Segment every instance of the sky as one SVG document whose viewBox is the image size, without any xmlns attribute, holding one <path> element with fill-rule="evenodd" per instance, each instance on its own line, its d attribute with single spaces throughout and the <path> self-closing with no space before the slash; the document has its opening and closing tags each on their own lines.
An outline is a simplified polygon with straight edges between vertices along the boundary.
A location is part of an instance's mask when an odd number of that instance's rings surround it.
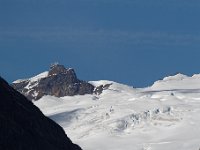
<svg viewBox="0 0 200 150">
<path fill-rule="evenodd" d="M 0 66 L 1 70 L 0 75 L 10 82 L 20 78 L 27 78 L 49 69 L 51 63 L 58 62 L 66 67 L 74 68 L 79 78 L 86 81 L 106 79 L 130 85 L 136 87 L 143 87 L 152 85 L 157 80 L 161 79 L 166 76 L 180 72 L 184 74 L 189 75 L 200 73 L 200 0 L 0 0 Z"/>
</svg>

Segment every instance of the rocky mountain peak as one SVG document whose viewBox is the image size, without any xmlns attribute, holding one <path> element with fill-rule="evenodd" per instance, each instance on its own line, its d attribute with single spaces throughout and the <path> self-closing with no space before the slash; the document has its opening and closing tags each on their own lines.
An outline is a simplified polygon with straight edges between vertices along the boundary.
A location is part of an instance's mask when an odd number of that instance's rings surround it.
<svg viewBox="0 0 200 150">
<path fill-rule="evenodd" d="M 65 66 L 63 65 L 61 65 L 57 63 L 52 65 L 51 64 L 50 69 L 48 73 L 48 77 L 52 76 L 63 77 L 64 79 L 65 80 L 70 83 L 73 83 L 78 81 L 78 79 L 76 75 L 75 70 L 71 68 L 65 68 Z"/>
<path fill-rule="evenodd" d="M 56 64 L 54 64 L 50 66 L 49 74 L 47 75 L 55 75 L 63 73 L 67 73 L 66 72 L 67 69 L 62 65 Z"/>
<path fill-rule="evenodd" d="M 74 69 L 70 68 L 65 68 L 65 66 L 63 65 L 61 65 L 57 63 L 56 64 L 52 64 L 50 67 L 49 74 L 48 72 L 48 76 L 62 74 L 67 74 L 65 75 L 70 76 L 74 78 L 78 78 L 76 76 L 75 70 L 74 72 Z"/>
<path fill-rule="evenodd" d="M 12 87 L 14 88 L 23 94 L 31 100 L 37 100 L 41 98 L 42 96 L 47 95 L 52 95 L 58 97 L 68 96 L 81 95 L 88 94 L 92 94 L 94 89 L 94 86 L 89 83 L 85 81 L 81 80 L 78 79 L 74 70 L 75 69 L 69 68 L 65 68 L 64 65 L 61 65 L 57 63 L 50 66 L 50 70 L 46 73 L 47 72 L 41 73 L 41 74 L 34 77 L 28 79 L 18 80 L 12 83 Z"/>
</svg>

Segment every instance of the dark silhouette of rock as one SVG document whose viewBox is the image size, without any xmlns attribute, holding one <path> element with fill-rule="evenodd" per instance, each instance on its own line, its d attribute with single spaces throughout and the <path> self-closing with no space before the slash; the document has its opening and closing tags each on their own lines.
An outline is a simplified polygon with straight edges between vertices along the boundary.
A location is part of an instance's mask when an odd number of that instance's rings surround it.
<svg viewBox="0 0 200 150">
<path fill-rule="evenodd" d="M 33 100 L 37 100 L 41 98 L 42 96 L 47 95 L 52 95 L 58 97 L 68 96 L 81 95 L 88 94 L 92 94 L 94 89 L 94 86 L 85 81 L 79 80 L 76 75 L 74 69 L 68 68 L 69 69 L 66 68 L 62 65 L 57 64 L 53 64 L 50 68 L 50 69 L 47 75 L 45 76 L 32 81 L 31 79 L 23 80 L 19 82 L 13 82 L 12 87 L 20 92 L 25 95 L 28 99 Z"/>
<path fill-rule="evenodd" d="M 0 77 L 0 107 L 1 105 L 0 114 L 0 149 L 3 150 L 82 150 L 79 146 L 72 143 L 71 141 L 64 132 L 62 128 L 53 121 L 43 115 L 37 107 L 33 105 L 31 101 L 28 101 L 26 97 L 22 95 L 9 86 L 7 82 Z"/>
</svg>

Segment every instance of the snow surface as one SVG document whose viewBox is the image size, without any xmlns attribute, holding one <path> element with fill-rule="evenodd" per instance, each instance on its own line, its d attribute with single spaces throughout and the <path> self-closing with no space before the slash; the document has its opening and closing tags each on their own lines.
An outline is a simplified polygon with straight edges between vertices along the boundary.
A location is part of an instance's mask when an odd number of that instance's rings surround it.
<svg viewBox="0 0 200 150">
<path fill-rule="evenodd" d="M 101 80 L 103 81 L 91 81 L 90 83 L 96 86 L 108 84 L 112 83 L 112 85 L 100 95 L 69 96 L 58 98 L 51 96 L 46 96 L 33 103 L 41 109 L 44 114 L 48 116 L 62 126 L 72 141 L 80 145 L 85 150 L 166 150 L 199 150 L 200 146 L 200 75 L 195 75 L 191 77 L 179 74 L 177 75 L 168 77 L 156 82 L 150 87 L 137 89 L 111 81 Z"/>
<path fill-rule="evenodd" d="M 14 83 L 19 83 L 25 81 L 36 82 L 43 78 L 47 77 L 49 72 L 47 71 L 44 72 L 39 74 L 31 78 L 27 79 L 19 79 L 15 81 L 12 82 Z"/>
<path fill-rule="evenodd" d="M 44 72 L 39 74 L 29 79 L 31 82 L 34 82 L 46 77 L 47 77 L 49 72 L 47 71 Z"/>
<path fill-rule="evenodd" d="M 39 81 L 43 78 L 47 77 L 49 72 L 47 71 L 44 72 L 39 74 L 35 76 L 28 79 L 20 79 L 13 82 L 14 83 L 20 83 L 26 81 L 28 82 L 27 86 L 25 88 L 27 91 L 27 93 L 32 92 L 33 89 L 31 89 L 37 86 Z M 34 93 L 32 94 L 35 98 L 38 94 L 38 92 L 34 91 Z"/>
</svg>

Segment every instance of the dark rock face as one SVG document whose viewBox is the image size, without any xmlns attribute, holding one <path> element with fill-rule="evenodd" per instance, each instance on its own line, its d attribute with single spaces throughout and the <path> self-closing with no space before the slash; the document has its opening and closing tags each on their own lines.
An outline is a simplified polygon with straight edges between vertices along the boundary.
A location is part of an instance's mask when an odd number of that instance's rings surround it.
<svg viewBox="0 0 200 150">
<path fill-rule="evenodd" d="M 66 69 L 63 65 L 56 64 L 51 66 L 47 76 L 41 78 L 36 81 L 31 81 L 30 79 L 21 81 L 22 82 L 14 83 L 13 82 L 12 87 L 20 92 L 25 95 L 28 99 L 33 100 L 37 100 L 41 98 L 42 96 L 47 95 L 52 95 L 58 97 L 68 96 L 81 95 L 88 94 L 92 94 L 94 89 L 94 86 L 84 81 L 78 79 L 74 70 L 75 69 L 68 68 L 70 69 Z"/>
<path fill-rule="evenodd" d="M 64 73 L 66 73 L 68 70 L 67 71 L 63 65 L 56 64 L 54 64 L 50 66 L 49 76 L 50 75 L 54 75 Z"/>
<path fill-rule="evenodd" d="M 9 86 L 7 82 L 0 77 L 0 107 L 1 105 L 0 114 L 0 149 L 3 150 L 81 150 L 80 147 L 72 143 L 70 139 L 66 135 L 61 127 L 51 120 L 43 115 L 40 110 L 36 107 L 22 95 Z"/>
</svg>

